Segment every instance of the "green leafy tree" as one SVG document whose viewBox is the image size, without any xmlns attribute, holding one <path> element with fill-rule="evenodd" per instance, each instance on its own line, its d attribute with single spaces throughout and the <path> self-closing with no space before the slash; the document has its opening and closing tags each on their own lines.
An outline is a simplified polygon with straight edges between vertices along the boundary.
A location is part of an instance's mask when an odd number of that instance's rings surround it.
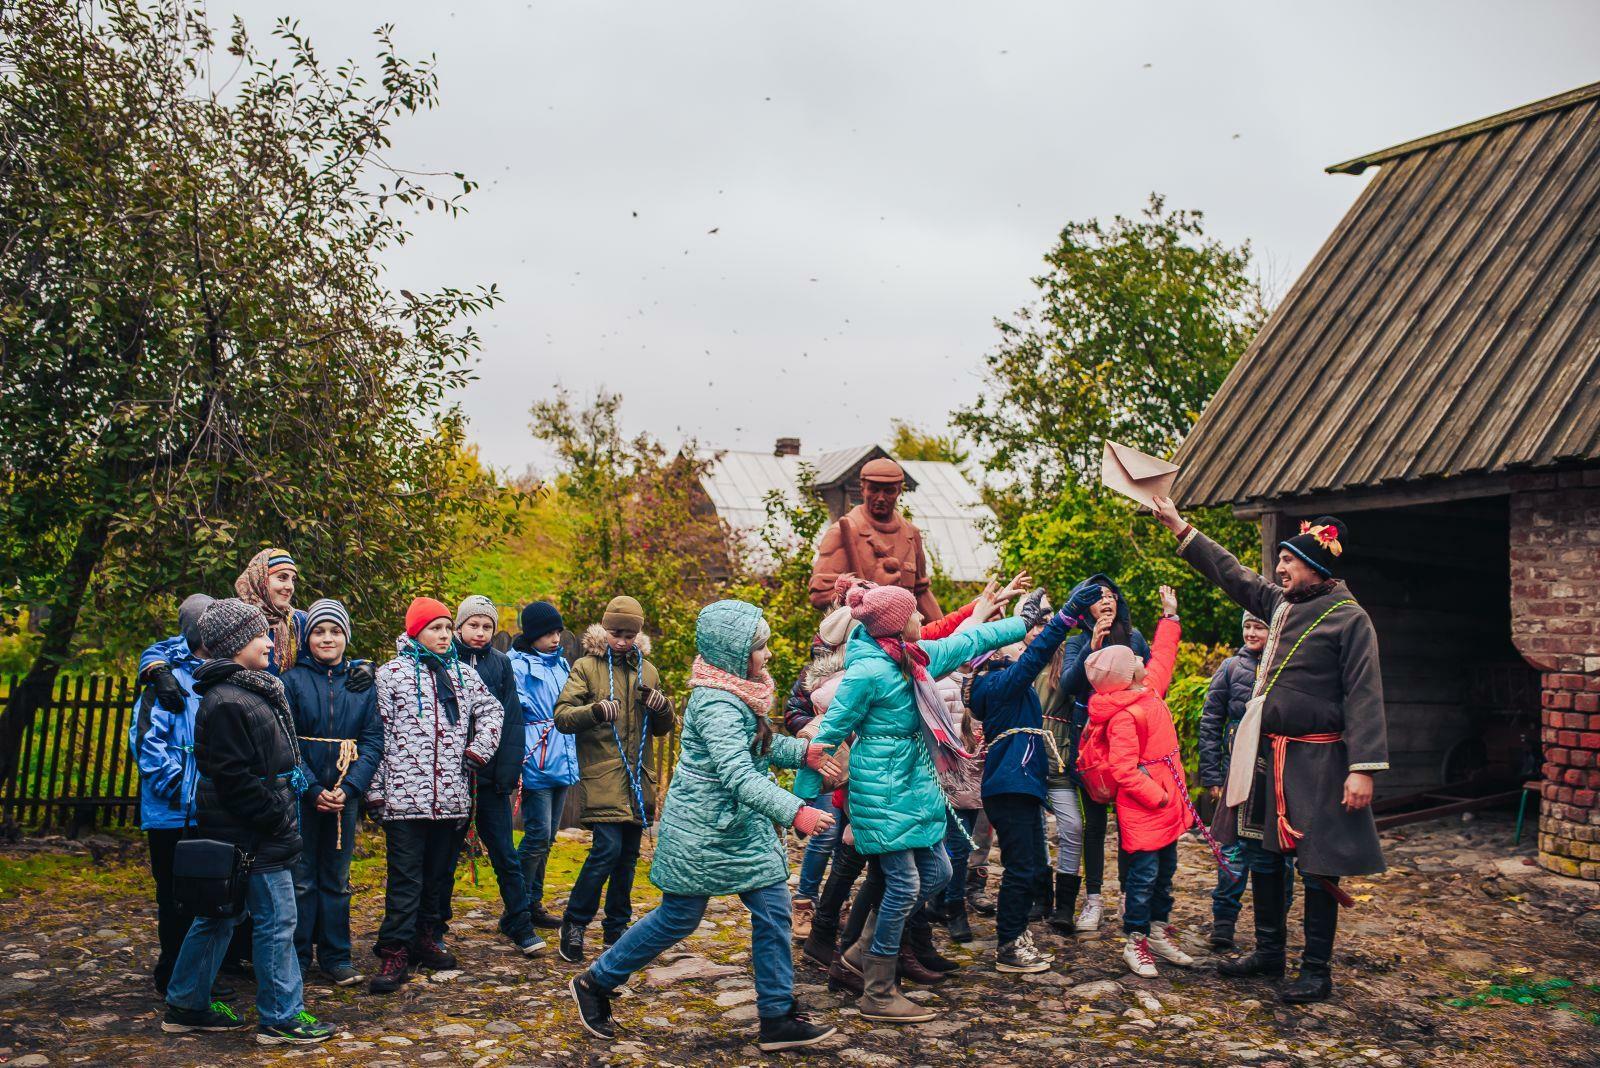
<svg viewBox="0 0 1600 1068">
<path fill-rule="evenodd" d="M 970 405 L 952 414 L 953 424 L 982 446 L 984 467 L 1001 479 L 987 494 L 998 519 L 997 540 L 1007 573 L 1025 567 L 1058 598 L 1095 571 L 1114 577 L 1130 600 L 1137 625 L 1148 627 L 1158 613 L 1158 585 L 1171 584 L 1180 592 L 1187 635 L 1207 643 L 1237 639 L 1237 610 L 1176 557 L 1169 536 L 1128 501 L 1101 488 L 1098 475 L 1104 441 L 1116 440 L 1156 455 L 1170 456 L 1248 343 L 1263 314 L 1259 289 L 1249 273 L 1249 246 L 1230 248 L 1204 235 L 1200 212 L 1168 210 L 1161 196 L 1153 196 L 1139 218 L 1070 223 L 1046 258 L 1047 272 L 1034 279 L 1037 299 L 1009 321 L 997 321 L 1000 341 L 986 357 L 986 389 Z M 1209 533 L 1242 554 L 1253 546 L 1254 528 L 1220 509 L 1192 516 Z"/>
<path fill-rule="evenodd" d="M 219 45 L 200 5 L 170 0 L 20 0 L 0 7 L 0 401 L 9 425 L 0 439 L 0 617 L 14 622 L 25 605 L 44 618 L 33 663 L 5 718 L 0 771 L 11 768 L 22 735 L 84 626 L 158 636 L 151 610 L 192 589 L 226 594 L 245 559 L 265 544 L 285 544 L 299 559 L 308 594 L 336 594 L 350 602 L 359 635 L 393 627 L 403 596 L 440 579 L 465 513 L 495 522 L 501 489 L 476 466 L 453 463 L 462 446 L 462 423 L 445 398 L 467 381 L 478 337 L 464 321 L 499 300 L 493 289 L 391 290 L 378 255 L 408 238 L 406 218 L 421 209 L 455 214 L 474 183 L 459 175 L 419 177 L 389 163 L 393 122 L 438 102 L 435 70 L 397 55 L 385 29 L 376 33 L 376 82 L 352 65 L 326 66 L 294 23 L 275 26 L 286 63 L 261 55 L 239 21 Z"/>
<path fill-rule="evenodd" d="M 954 435 L 939 435 L 927 432 L 916 425 L 907 421 L 896 419 L 891 422 L 891 443 L 888 451 L 899 460 L 948 462 L 964 468 L 970 459 L 970 452 L 964 448 Z"/>
</svg>

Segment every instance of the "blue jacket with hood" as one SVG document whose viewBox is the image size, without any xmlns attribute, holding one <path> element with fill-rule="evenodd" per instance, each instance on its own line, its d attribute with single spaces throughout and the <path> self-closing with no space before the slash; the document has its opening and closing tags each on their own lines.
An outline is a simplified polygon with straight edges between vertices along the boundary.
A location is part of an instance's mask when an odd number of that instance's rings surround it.
<svg viewBox="0 0 1600 1068">
<path fill-rule="evenodd" d="M 1119 644 L 1117 636 L 1126 636 L 1122 641 L 1148 664 L 1151 653 L 1148 641 L 1131 623 L 1131 615 L 1125 598 L 1119 586 L 1104 573 L 1096 573 L 1074 587 L 1062 612 L 1077 619 L 1080 630 L 1062 644 L 1062 663 L 1060 679 L 1044 714 L 1059 742 L 1064 738 L 1068 744 L 1062 753 L 1066 759 L 1066 773 L 1052 772 L 1049 778 L 1049 789 L 1075 788 L 1081 785 L 1075 770 L 1082 731 L 1088 720 L 1088 701 L 1094 692 L 1086 676 L 1085 661 L 1094 650 L 1090 647 L 1093 628 L 1092 605 L 1100 599 L 1099 587 L 1109 588 L 1117 600 L 1116 621 L 1108 644 Z"/>
<path fill-rule="evenodd" d="M 137 763 L 140 779 L 140 821 L 142 830 L 181 829 L 193 805 L 198 775 L 193 753 L 195 720 L 201 699 L 195 692 L 194 674 L 204 661 L 193 654 L 183 636 L 178 634 L 151 645 L 140 657 L 140 671 L 155 661 L 166 662 L 185 693 L 185 711 L 176 715 L 157 705 L 152 687 L 146 686 L 137 699 L 128 738 Z"/>
<path fill-rule="evenodd" d="M 575 736 L 555 730 L 553 710 L 571 672 L 570 664 L 559 648 L 552 653 L 541 653 L 518 638 L 509 653 L 524 726 L 525 754 L 520 779 L 523 788 L 531 790 L 567 787 L 577 783 L 579 775 Z"/>
</svg>

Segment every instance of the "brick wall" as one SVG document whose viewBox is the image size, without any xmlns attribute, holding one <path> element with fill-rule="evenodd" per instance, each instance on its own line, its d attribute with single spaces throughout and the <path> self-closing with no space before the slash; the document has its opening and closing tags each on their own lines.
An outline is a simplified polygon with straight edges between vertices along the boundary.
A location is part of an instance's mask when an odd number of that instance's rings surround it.
<svg viewBox="0 0 1600 1068">
<path fill-rule="evenodd" d="M 1600 881 L 1600 467 L 1588 470 L 1522 475 L 1513 480 L 1511 502 L 1512 639 L 1519 651 L 1541 674 L 1544 760 L 1539 842 L 1539 865 L 1557 873 Z"/>
</svg>

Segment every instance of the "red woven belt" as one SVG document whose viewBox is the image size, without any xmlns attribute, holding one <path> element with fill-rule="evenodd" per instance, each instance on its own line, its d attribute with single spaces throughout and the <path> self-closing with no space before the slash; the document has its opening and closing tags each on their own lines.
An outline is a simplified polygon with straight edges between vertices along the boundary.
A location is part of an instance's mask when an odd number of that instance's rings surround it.
<svg viewBox="0 0 1600 1068">
<path fill-rule="evenodd" d="M 1296 736 L 1268 734 L 1272 741 L 1274 761 L 1274 778 L 1278 831 L 1281 848 L 1292 852 L 1303 835 L 1290 824 L 1287 814 L 1284 787 L 1284 770 L 1288 745 L 1292 742 L 1312 744 L 1330 744 L 1342 741 L 1342 732 L 1328 732 Z"/>
</svg>

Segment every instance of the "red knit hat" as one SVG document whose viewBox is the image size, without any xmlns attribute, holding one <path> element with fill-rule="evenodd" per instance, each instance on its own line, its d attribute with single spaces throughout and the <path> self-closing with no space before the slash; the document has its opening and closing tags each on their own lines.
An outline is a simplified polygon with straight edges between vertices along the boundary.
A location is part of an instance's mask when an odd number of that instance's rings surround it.
<svg viewBox="0 0 1600 1068">
<path fill-rule="evenodd" d="M 917 606 L 915 595 L 901 586 L 857 586 L 848 592 L 847 601 L 853 618 L 864 625 L 873 638 L 900 637 Z"/>
<path fill-rule="evenodd" d="M 441 617 L 450 618 L 452 614 L 450 609 L 438 600 L 426 597 L 418 597 L 412 601 L 405 614 L 405 634 L 414 639 L 432 622 Z"/>
</svg>

